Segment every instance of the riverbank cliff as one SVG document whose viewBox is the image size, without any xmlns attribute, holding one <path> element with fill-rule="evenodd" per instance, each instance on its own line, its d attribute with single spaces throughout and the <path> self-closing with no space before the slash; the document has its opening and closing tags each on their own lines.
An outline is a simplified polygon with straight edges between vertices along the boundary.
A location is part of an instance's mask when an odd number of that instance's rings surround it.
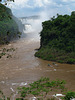
<svg viewBox="0 0 75 100">
<path fill-rule="evenodd" d="M 19 32 L 18 29 L 19 31 L 18 26 L 15 21 L 12 13 L 11 10 L 2 4 L 0 2 L 0 44 L 4 44 L 7 43 L 14 38 L 18 36 L 19 36 Z"/>
<path fill-rule="evenodd" d="M 51 20 L 43 22 L 42 25 L 43 28 L 41 32 L 40 33 L 41 40 L 40 43 L 40 50 L 39 48 L 38 52 L 36 52 L 35 56 L 41 58 L 45 60 L 54 61 L 56 61 L 60 63 L 64 63 L 75 64 L 75 11 L 74 11 L 70 14 L 72 15 L 60 15 L 58 13 L 56 18 L 54 15 L 51 19 Z"/>
</svg>

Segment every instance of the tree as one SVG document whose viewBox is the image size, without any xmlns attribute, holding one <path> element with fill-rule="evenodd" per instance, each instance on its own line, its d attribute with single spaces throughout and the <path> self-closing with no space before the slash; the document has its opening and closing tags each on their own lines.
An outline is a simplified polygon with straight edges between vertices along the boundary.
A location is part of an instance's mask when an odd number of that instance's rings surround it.
<svg viewBox="0 0 75 100">
<path fill-rule="evenodd" d="M 6 4 L 7 6 L 7 2 L 12 1 L 14 2 L 14 0 L 5 0 L 3 1 L 5 6 Z M 2 1 L 3 0 L 0 0 L 0 4 Z"/>
</svg>

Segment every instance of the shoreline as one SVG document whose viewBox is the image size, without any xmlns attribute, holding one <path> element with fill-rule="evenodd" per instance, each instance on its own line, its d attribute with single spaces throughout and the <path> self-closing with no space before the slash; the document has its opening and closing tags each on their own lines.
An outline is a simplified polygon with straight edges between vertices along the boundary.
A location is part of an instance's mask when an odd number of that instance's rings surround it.
<svg viewBox="0 0 75 100">
<path fill-rule="evenodd" d="M 3 46 L 6 47 L 10 47 L 10 48 L 12 47 L 16 50 L 13 53 L 13 57 L 9 59 L 0 59 L 0 82 L 4 82 L 2 83 L 0 83 L 1 90 L 3 91 L 6 96 L 10 95 L 12 91 L 11 90 L 10 88 L 13 88 L 16 92 L 16 87 L 17 89 L 18 85 L 14 86 L 12 86 L 12 83 L 23 83 L 21 82 L 27 83 L 25 82 L 30 83 L 39 79 L 41 78 L 39 77 L 48 77 L 51 79 L 49 80 L 54 80 L 58 79 L 65 80 L 67 84 L 65 85 L 67 86 L 69 90 L 71 90 L 75 91 L 75 76 L 74 78 L 75 73 L 75 69 L 74 65 L 65 64 L 55 63 L 59 65 L 58 66 L 54 66 L 53 64 L 54 63 L 50 61 L 46 61 L 38 58 L 34 56 L 34 55 L 36 51 L 36 50 L 34 49 L 39 48 L 40 44 L 39 46 L 39 41 L 35 41 L 35 43 L 33 39 L 32 38 L 30 42 L 30 37 L 28 41 L 28 38 L 22 38 L 19 40 L 11 42 L 9 45 Z M 49 67 L 48 64 L 50 64 L 54 67 Z M 55 69 L 57 70 L 54 70 Z"/>
</svg>

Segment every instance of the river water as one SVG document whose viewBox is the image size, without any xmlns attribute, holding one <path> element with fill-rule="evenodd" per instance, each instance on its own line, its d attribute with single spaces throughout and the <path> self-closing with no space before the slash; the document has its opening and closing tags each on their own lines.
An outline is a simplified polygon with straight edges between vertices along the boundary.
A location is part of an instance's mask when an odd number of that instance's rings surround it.
<svg viewBox="0 0 75 100">
<path fill-rule="evenodd" d="M 34 32 L 28 32 L 19 39 L 11 42 L 10 44 L 1 46 L 0 49 L 3 48 L 13 48 L 16 50 L 13 52 L 9 52 L 12 54 L 12 58 L 6 58 L 6 56 L 3 56 L 0 60 L 0 88 L 4 93 L 6 96 L 10 96 L 12 92 L 15 93 L 17 89 L 16 88 L 20 86 L 24 86 L 30 83 L 39 79 L 41 78 L 39 77 L 48 77 L 52 80 L 60 79 L 61 80 L 65 80 L 66 82 L 66 87 L 70 90 L 75 91 L 75 65 L 69 64 L 64 64 L 56 63 L 54 66 L 53 62 L 49 61 L 46 61 L 38 58 L 34 56 L 34 55 L 36 51 L 35 49 L 38 49 L 40 46 L 40 40 L 38 32 L 32 31 Z M 50 64 L 51 66 L 51 67 L 47 65 Z"/>
</svg>

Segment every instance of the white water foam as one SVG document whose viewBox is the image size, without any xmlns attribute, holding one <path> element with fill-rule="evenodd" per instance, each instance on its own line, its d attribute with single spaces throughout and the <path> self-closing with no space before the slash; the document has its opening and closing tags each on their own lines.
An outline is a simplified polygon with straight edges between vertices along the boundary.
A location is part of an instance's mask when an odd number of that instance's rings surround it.
<svg viewBox="0 0 75 100">
<path fill-rule="evenodd" d="M 4 84 L 5 82 L 6 81 L 1 81 L 0 83 Z"/>
<path fill-rule="evenodd" d="M 23 82 L 19 83 L 12 83 L 12 86 L 26 86 L 28 84 L 26 82 Z"/>
<path fill-rule="evenodd" d="M 31 17 L 29 18 L 20 18 L 20 20 L 24 26 L 23 30 L 23 34 L 24 34 L 28 37 L 26 38 L 30 38 L 28 39 L 32 41 L 29 42 L 40 40 L 40 38 L 39 34 L 42 29 L 42 25 L 40 19 L 40 18 Z"/>
<path fill-rule="evenodd" d="M 12 92 L 15 92 L 13 88 L 12 87 L 10 88 Z"/>
</svg>

